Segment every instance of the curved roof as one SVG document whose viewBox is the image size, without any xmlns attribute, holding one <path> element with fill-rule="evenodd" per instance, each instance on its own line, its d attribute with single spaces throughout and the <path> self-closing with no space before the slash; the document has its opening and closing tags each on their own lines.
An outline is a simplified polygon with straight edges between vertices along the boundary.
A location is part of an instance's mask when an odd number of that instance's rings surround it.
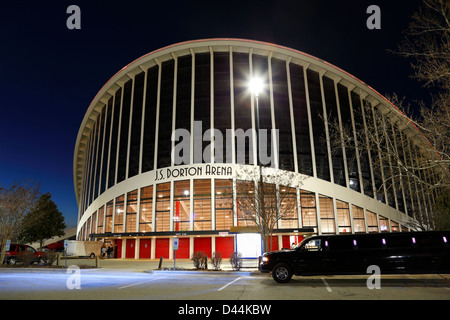
<svg viewBox="0 0 450 320">
<path fill-rule="evenodd" d="M 98 92 L 90 104 L 82 121 L 78 134 L 75 146 L 73 164 L 74 186 L 78 203 L 82 179 L 84 161 L 88 139 L 94 124 L 102 108 L 117 89 L 125 83 L 131 76 L 139 73 L 156 64 L 160 64 L 164 61 L 192 53 L 209 52 L 244 52 L 272 57 L 288 61 L 311 69 L 342 83 L 351 89 L 358 88 L 361 92 L 361 96 L 373 105 L 383 105 L 397 117 L 405 122 L 405 128 L 409 128 L 412 135 L 425 139 L 423 135 L 405 115 L 387 99 L 368 85 L 354 76 L 328 62 L 303 52 L 283 46 L 254 40 L 240 39 L 220 38 L 216 39 L 205 39 L 188 41 L 175 44 L 150 52 L 135 60 L 117 72 Z"/>
</svg>

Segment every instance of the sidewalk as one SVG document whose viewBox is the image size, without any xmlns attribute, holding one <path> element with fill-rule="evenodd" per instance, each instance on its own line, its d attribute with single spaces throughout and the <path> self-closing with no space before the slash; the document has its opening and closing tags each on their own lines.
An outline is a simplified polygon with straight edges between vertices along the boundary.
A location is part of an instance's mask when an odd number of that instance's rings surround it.
<svg viewBox="0 0 450 320">
<path fill-rule="evenodd" d="M 160 259 L 99 259 L 99 267 L 106 269 L 126 269 L 130 271 L 141 272 L 149 272 L 158 270 Z M 176 271 L 187 271 L 194 270 L 194 266 L 192 260 L 188 259 L 177 259 L 175 262 L 175 267 Z M 247 272 L 259 272 L 256 261 L 252 261 L 251 264 L 247 262 L 240 271 Z M 173 270 L 174 266 L 174 261 L 171 259 L 164 259 L 162 262 L 161 270 Z M 234 272 L 228 260 L 222 262 L 220 269 L 223 272 Z M 211 263 L 208 263 L 208 270 L 204 270 L 207 272 L 211 272 L 214 268 Z M 90 262 L 93 266 L 94 262 L 87 259 L 82 259 L 86 264 Z M 75 264 L 76 260 L 72 261 L 68 260 L 68 263 Z"/>
<path fill-rule="evenodd" d="M 79 266 L 83 272 L 96 271 L 116 271 L 118 270 L 126 272 L 141 272 L 154 273 L 173 272 L 174 264 L 174 260 L 164 259 L 162 262 L 161 270 L 158 270 L 160 259 L 98 259 L 98 269 L 91 269 L 95 267 L 96 259 L 83 259 L 67 258 L 67 267 L 74 266 Z M 208 263 L 208 270 L 200 271 L 194 270 L 194 266 L 192 260 L 188 259 L 177 259 L 175 263 L 176 272 L 207 272 L 208 274 L 212 274 L 216 272 L 221 274 L 228 273 L 234 273 L 239 272 L 233 270 L 228 259 L 223 261 L 220 268 L 220 271 L 213 271 L 213 267 L 211 263 Z M 67 269 L 57 269 L 37 267 L 35 268 L 15 268 L 8 267 L 4 268 L 0 268 L 0 272 L 11 272 L 15 271 L 28 272 L 65 272 Z M 250 265 L 248 260 L 242 269 L 238 271 L 254 275 L 258 274 L 262 275 L 256 266 L 257 262 L 252 260 Z M 66 266 L 66 261 L 62 258 L 59 262 L 60 266 Z M 83 270 L 83 267 L 91 267 Z"/>
</svg>

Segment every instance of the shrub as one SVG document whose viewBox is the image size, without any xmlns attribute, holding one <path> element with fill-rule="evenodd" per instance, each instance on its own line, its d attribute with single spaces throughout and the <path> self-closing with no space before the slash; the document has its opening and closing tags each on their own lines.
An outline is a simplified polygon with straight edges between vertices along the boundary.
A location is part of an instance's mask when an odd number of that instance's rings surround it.
<svg viewBox="0 0 450 320">
<path fill-rule="evenodd" d="M 53 265 L 53 264 L 57 259 L 58 254 L 57 253 L 56 251 L 49 251 L 42 257 L 45 262 L 46 265 Z"/>
<path fill-rule="evenodd" d="M 220 270 L 221 262 L 222 264 L 222 257 L 221 252 L 216 252 L 212 254 L 211 261 L 214 267 L 214 270 Z"/>
<path fill-rule="evenodd" d="M 230 256 L 230 263 L 233 270 L 239 271 L 242 267 L 243 264 L 242 255 L 240 252 L 233 252 Z"/>
<path fill-rule="evenodd" d="M 17 255 L 17 261 L 23 264 L 23 266 L 28 266 L 32 264 L 35 259 L 34 253 L 29 251 L 25 251 Z"/>
<path fill-rule="evenodd" d="M 196 251 L 192 256 L 191 260 L 193 260 L 194 267 L 198 270 L 199 269 L 207 269 L 207 255 L 202 251 Z"/>
</svg>

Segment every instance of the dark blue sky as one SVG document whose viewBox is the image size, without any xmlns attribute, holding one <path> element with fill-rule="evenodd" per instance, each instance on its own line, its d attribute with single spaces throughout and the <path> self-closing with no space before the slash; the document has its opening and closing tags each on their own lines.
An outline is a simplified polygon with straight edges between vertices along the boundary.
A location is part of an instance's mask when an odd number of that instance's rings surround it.
<svg viewBox="0 0 450 320">
<path fill-rule="evenodd" d="M 98 91 L 117 71 L 132 61 L 149 52 L 170 44 L 194 39 L 223 37 L 244 38 L 276 43 L 302 51 L 332 63 L 357 77 L 382 94 L 390 94 L 394 92 L 411 100 L 428 98 L 428 92 L 410 78 L 409 61 L 389 53 L 385 49 L 396 49 L 411 15 L 417 8 L 418 0 L 357 0 L 231 1 L 121 1 L 24 1 L 16 0 L 0 2 L 0 185 L 9 186 L 14 180 L 33 179 L 41 182 L 41 192 L 51 192 L 69 227 L 76 226 L 77 210 L 73 184 L 73 152 L 78 130 L 87 108 Z M 70 30 L 66 28 L 67 6 L 77 4 L 81 10 L 81 30 Z M 381 30 L 368 30 L 366 9 L 371 3 L 381 7 Z"/>
</svg>

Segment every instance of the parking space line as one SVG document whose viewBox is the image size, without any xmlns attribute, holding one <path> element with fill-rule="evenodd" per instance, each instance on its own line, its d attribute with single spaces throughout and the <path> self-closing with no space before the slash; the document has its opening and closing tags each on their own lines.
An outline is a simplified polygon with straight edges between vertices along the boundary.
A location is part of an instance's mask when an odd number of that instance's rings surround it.
<svg viewBox="0 0 450 320">
<path fill-rule="evenodd" d="M 332 292 L 332 289 L 331 288 L 325 279 L 323 277 L 321 278 L 325 285 L 328 292 Z"/>
<path fill-rule="evenodd" d="M 243 277 L 239 277 L 234 280 L 228 283 L 222 287 L 217 290 L 220 291 L 224 289 L 235 282 L 241 279 Z"/>
<path fill-rule="evenodd" d="M 138 285 L 146 283 L 163 278 L 164 277 L 157 277 L 159 278 L 155 278 L 144 281 L 139 282 L 124 286 L 118 288 L 119 290 L 122 289 L 127 288 Z"/>
</svg>

